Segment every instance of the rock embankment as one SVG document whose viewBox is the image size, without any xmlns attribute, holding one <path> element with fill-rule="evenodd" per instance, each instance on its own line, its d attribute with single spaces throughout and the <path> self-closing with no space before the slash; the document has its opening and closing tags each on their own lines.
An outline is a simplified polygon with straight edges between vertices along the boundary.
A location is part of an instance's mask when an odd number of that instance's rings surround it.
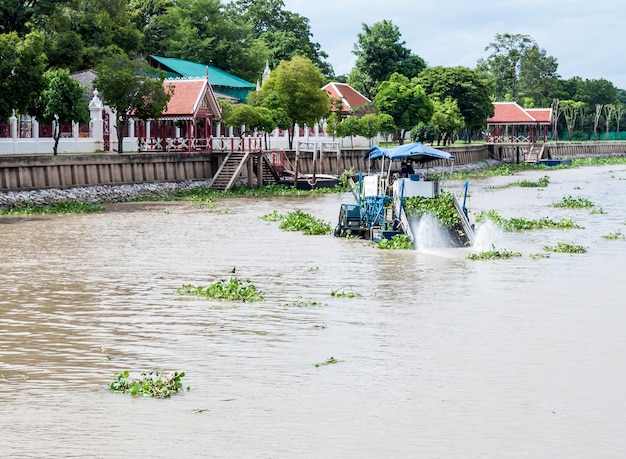
<svg viewBox="0 0 626 459">
<path fill-rule="evenodd" d="M 153 183 L 134 184 L 111 186 L 93 186 L 62 189 L 44 189 L 24 191 L 14 191 L 0 192 L 0 208 L 6 208 L 17 205 L 27 203 L 38 205 L 46 205 L 69 201 L 79 201 L 94 204 L 99 204 L 111 202 L 124 202 L 143 197 L 157 196 L 179 190 L 187 190 L 210 185 L 211 181 L 196 181 Z"/>
</svg>

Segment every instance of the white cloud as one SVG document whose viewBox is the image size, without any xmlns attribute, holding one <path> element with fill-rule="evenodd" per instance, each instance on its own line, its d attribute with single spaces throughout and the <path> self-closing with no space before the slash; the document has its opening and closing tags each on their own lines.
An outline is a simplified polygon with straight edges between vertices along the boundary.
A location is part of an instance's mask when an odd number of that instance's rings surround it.
<svg viewBox="0 0 626 459">
<path fill-rule="evenodd" d="M 626 15 L 626 3 L 621 0 L 597 0 L 593 2 L 578 0 L 564 2 L 556 0 L 529 0 L 522 2 L 508 0 L 473 2 L 465 0 L 441 0 L 434 2 L 415 0 L 284 0 L 285 9 L 309 18 L 313 38 L 328 55 L 336 74 L 348 74 L 354 64 L 355 57 L 352 52 L 363 23 L 371 25 L 384 19 L 391 20 L 399 29 L 406 46 L 432 66 L 452 66 L 461 65 L 473 68 L 477 60 L 490 54 L 484 50 L 497 33 L 516 33 L 528 35 L 542 48 L 559 63 L 558 73 L 565 79 L 575 76 L 591 79 L 606 78 L 619 88 L 626 89 L 626 61 L 620 52 L 622 40 L 623 20 Z"/>
</svg>

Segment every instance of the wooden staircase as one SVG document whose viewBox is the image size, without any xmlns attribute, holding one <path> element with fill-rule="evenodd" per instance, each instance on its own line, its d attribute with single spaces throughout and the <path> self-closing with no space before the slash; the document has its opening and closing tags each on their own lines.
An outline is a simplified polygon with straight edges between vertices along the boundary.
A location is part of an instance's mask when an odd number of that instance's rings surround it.
<svg viewBox="0 0 626 459">
<path fill-rule="evenodd" d="M 533 143 L 529 145 L 524 154 L 524 162 L 529 163 L 537 163 L 543 157 L 545 144 L 539 145 Z"/>
<path fill-rule="evenodd" d="M 270 160 L 266 154 L 262 154 L 260 158 L 261 164 L 260 162 L 260 167 L 262 167 L 263 184 L 274 183 L 280 183 L 280 178 L 277 172 L 272 165 Z"/>
<path fill-rule="evenodd" d="M 227 155 L 214 177 L 211 188 L 221 191 L 226 191 L 233 187 L 236 179 L 240 174 L 248 161 L 249 156 L 249 152 L 232 152 Z"/>
</svg>

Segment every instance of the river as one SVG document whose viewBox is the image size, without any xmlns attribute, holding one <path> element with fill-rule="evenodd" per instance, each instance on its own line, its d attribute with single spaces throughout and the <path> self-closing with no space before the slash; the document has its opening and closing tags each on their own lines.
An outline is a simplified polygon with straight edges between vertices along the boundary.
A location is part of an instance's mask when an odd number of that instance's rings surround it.
<svg viewBox="0 0 626 459">
<path fill-rule="evenodd" d="M 622 458 L 626 449 L 626 375 L 625 240 L 602 237 L 626 232 L 626 166 L 603 166 L 566 170 L 532 171 L 470 182 L 470 215 L 493 209 L 505 217 L 572 219 L 583 229 L 503 232 L 486 225 L 478 228 L 480 247 L 520 251 L 523 256 L 500 260 L 468 260 L 466 255 L 479 249 L 378 250 L 366 241 L 285 232 L 258 217 L 276 210 L 283 213 L 298 209 L 335 224 L 341 202 L 352 202 L 351 195 L 223 199 L 212 207 L 183 202 L 109 205 L 103 214 L 0 218 L 0 455 L 13 458 L 348 458 Z M 184 383 L 191 390 L 163 400 L 114 393 L 107 387 L 116 372 L 185 371 Z M 174 291 L 185 284 L 207 285 L 230 276 L 249 280 L 266 294 L 263 302 L 233 303 L 182 296 Z M 595 203 L 595 211 L 551 207 L 567 195 L 584 197 Z M 543 249 L 559 241 L 581 244 L 589 250 L 583 254 L 550 253 Z M 525 178 L 533 180 L 549 175 L 546 189 L 500 186 Z M 331 296 L 332 291 L 354 292 L 355 298 Z M 451 181 L 450 188 L 459 191 L 464 183 Z M 315 366 L 333 356 L 338 363 Z"/>
</svg>

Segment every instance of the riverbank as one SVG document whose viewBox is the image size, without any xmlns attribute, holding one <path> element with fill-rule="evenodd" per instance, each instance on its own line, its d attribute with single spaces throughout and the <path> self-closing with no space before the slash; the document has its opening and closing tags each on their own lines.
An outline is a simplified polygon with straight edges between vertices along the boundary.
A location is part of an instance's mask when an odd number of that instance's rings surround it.
<svg viewBox="0 0 626 459">
<path fill-rule="evenodd" d="M 118 185 L 105 185 L 63 188 L 52 188 L 36 190 L 12 191 L 0 192 L 0 208 L 5 209 L 22 204 L 49 205 L 61 202 L 77 201 L 94 204 L 125 202 L 143 198 L 147 200 L 180 191 L 192 190 L 196 188 L 211 186 L 212 179 L 208 180 L 190 180 L 178 182 L 162 182 Z M 454 165 L 452 171 L 457 172 L 474 172 L 498 167 L 503 164 L 512 164 L 511 160 L 501 161 L 492 158 L 473 163 Z M 564 156 L 558 159 L 610 158 L 615 157 L 625 157 L 623 153 L 608 153 L 604 154 L 581 154 Z M 438 166 L 419 169 L 416 171 L 423 174 L 444 174 L 450 171 L 449 166 Z M 246 180 L 241 180 L 241 186 L 245 186 Z"/>
<path fill-rule="evenodd" d="M 125 202 L 141 198 L 157 197 L 181 190 L 190 190 L 211 185 L 211 180 L 201 181 L 168 182 L 158 183 L 150 183 L 108 186 L 110 185 L 78 187 L 63 189 L 49 189 L 22 191 L 9 191 L 0 193 L 0 208 L 7 208 L 26 203 L 37 205 L 49 205 L 61 202 L 77 201 L 94 204 Z"/>
</svg>

